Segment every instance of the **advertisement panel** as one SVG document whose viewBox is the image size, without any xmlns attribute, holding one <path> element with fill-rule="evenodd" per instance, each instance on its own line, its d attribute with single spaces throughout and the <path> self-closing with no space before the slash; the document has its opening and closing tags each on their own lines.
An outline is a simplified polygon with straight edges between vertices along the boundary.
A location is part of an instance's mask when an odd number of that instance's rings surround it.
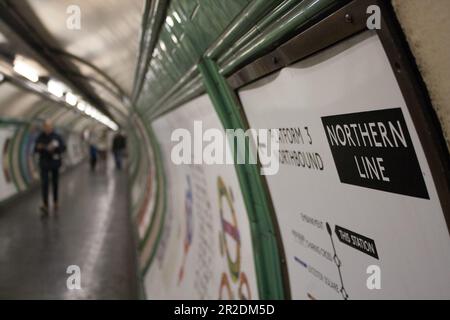
<svg viewBox="0 0 450 320">
<path fill-rule="evenodd" d="M 293 299 L 379 299 L 412 298 L 450 298 L 450 237 L 430 169 L 409 112 L 385 52 L 377 35 L 365 32 L 242 88 L 239 94 L 251 128 L 278 130 L 280 149 L 277 156 L 280 162 L 279 173 L 266 177 L 276 213 L 286 254 L 291 291 Z"/>
<path fill-rule="evenodd" d="M 11 169 L 10 155 L 12 144 L 12 140 L 15 131 L 13 127 L 4 126 L 0 126 L 0 141 L 1 163 L 2 167 L 0 171 L 0 201 L 6 199 L 17 192 L 17 190 L 12 179 L 12 173 Z"/>
<path fill-rule="evenodd" d="M 203 132 L 208 129 L 224 130 L 208 96 L 201 96 L 172 112 L 156 120 L 152 125 L 161 148 L 166 178 L 167 206 L 161 239 L 154 260 L 145 277 L 146 294 L 149 299 L 257 299 L 258 295 L 251 235 L 248 218 L 237 176 L 233 165 L 219 164 L 208 165 L 193 161 L 198 164 L 184 164 L 176 165 L 171 158 L 173 149 L 181 140 L 170 142 L 175 129 L 185 129 L 190 136 L 190 142 L 192 147 L 203 140 Z M 201 121 L 202 131 L 194 130 L 194 121 Z"/>
</svg>

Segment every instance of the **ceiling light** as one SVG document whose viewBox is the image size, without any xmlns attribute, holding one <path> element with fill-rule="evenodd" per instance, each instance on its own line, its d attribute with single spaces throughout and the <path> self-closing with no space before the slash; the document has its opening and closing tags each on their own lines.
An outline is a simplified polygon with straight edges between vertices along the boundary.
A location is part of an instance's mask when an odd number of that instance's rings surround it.
<svg viewBox="0 0 450 320">
<path fill-rule="evenodd" d="M 110 119 L 107 124 L 108 127 L 114 131 L 117 131 L 118 129 L 118 125 L 112 121 Z"/>
<path fill-rule="evenodd" d="M 174 12 L 173 15 L 179 24 L 180 22 L 181 24 L 181 19 L 177 12 Z"/>
<path fill-rule="evenodd" d="M 92 111 L 90 115 L 91 117 L 97 120 L 99 116 L 99 113 L 97 109 L 92 109 Z"/>
<path fill-rule="evenodd" d="M 49 80 L 47 84 L 48 90 L 50 93 L 59 98 L 61 98 L 64 94 L 64 85 L 61 83 L 55 80 L 51 80 L 53 79 Z"/>
<path fill-rule="evenodd" d="M 80 110 L 82 112 L 86 110 L 86 103 L 82 101 L 81 101 L 79 102 L 78 102 L 77 106 L 78 110 Z"/>
<path fill-rule="evenodd" d="M 160 46 L 163 52 L 164 51 L 165 52 L 166 51 L 166 47 L 164 42 L 160 41 Z"/>
<path fill-rule="evenodd" d="M 14 68 L 13 66 L 14 71 L 24 77 L 33 82 L 38 82 L 39 78 L 38 72 L 29 64 L 22 58 L 18 56 L 17 56 L 14 61 Z"/>
<path fill-rule="evenodd" d="M 80 101 L 77 106 L 77 108 L 81 111 L 82 111 L 87 115 L 94 119 L 98 122 L 108 127 L 113 131 L 117 131 L 119 127 L 116 123 L 111 120 L 97 109 L 93 107 L 82 101 Z"/>
<path fill-rule="evenodd" d="M 73 94 L 71 92 L 67 92 L 65 97 L 65 101 L 70 105 L 73 106 L 77 105 L 77 97 Z"/>
</svg>

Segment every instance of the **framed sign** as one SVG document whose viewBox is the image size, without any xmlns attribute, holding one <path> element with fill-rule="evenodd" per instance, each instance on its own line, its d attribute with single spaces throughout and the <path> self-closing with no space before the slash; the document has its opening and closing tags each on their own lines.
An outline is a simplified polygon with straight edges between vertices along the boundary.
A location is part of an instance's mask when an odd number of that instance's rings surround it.
<svg viewBox="0 0 450 320">
<path fill-rule="evenodd" d="M 354 1 L 268 55 L 259 59 L 230 78 L 230 82 L 237 90 L 251 128 L 278 130 L 280 149 L 277 154 L 281 165 L 278 174 L 266 177 L 279 225 L 286 254 L 291 291 L 293 299 L 361 299 L 450 298 L 450 251 L 449 220 L 448 155 L 432 116 L 432 109 L 407 53 L 396 33 L 397 28 L 384 1 Z M 381 30 L 369 31 L 366 27 L 366 8 L 374 4 L 380 6 L 382 14 Z"/>
</svg>

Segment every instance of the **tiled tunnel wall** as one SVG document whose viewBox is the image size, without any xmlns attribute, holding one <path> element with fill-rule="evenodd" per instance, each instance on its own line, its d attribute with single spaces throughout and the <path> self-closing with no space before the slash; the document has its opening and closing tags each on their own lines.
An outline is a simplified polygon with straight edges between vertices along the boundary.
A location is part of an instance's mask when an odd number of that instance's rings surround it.
<svg viewBox="0 0 450 320">
<path fill-rule="evenodd" d="M 260 222 L 274 214 L 270 207 L 271 195 L 263 188 L 265 179 L 253 175 L 253 169 L 236 167 L 234 173 L 223 167 L 211 168 L 199 165 L 174 166 L 171 161 L 170 134 L 176 128 L 187 128 L 192 133 L 192 120 L 201 120 L 209 126 L 222 130 L 226 128 L 246 128 L 247 124 L 237 114 L 247 111 L 234 98 L 224 79 L 244 65 L 275 48 L 302 28 L 345 5 L 348 1 L 211 1 L 172 1 L 169 6 L 152 54 L 136 107 L 139 133 L 135 135 L 134 149 L 141 149 L 140 157 L 134 157 L 131 165 L 133 212 L 138 226 L 141 270 L 147 298 L 153 299 L 176 298 L 277 298 L 300 297 L 294 293 L 301 285 L 292 278 L 288 281 L 283 271 L 283 244 L 275 238 L 274 229 L 267 228 Z M 444 28 L 434 19 L 413 19 L 431 3 L 415 1 L 393 1 L 394 7 L 429 90 L 444 129 L 448 127 L 445 82 L 436 80 L 448 77 L 447 63 L 440 64 L 448 50 L 444 42 L 434 41 L 445 36 Z M 224 217 L 222 207 L 228 201 L 232 214 Z M 436 49 L 431 51 L 440 56 L 436 60 L 428 50 L 430 46 Z M 152 154 L 144 151 L 148 145 L 152 146 Z M 447 2 L 441 0 L 438 5 L 447 8 Z M 271 248 L 260 246 L 274 243 Z M 285 252 L 290 260 L 292 252 Z M 245 18 L 253 22 L 246 25 Z M 271 265 L 274 257 L 279 261 Z M 303 117 L 299 110 L 296 117 Z M 424 34 L 417 30 L 428 30 Z M 434 33 L 430 40 L 428 33 Z M 416 28 L 409 26 L 422 24 Z"/>
</svg>

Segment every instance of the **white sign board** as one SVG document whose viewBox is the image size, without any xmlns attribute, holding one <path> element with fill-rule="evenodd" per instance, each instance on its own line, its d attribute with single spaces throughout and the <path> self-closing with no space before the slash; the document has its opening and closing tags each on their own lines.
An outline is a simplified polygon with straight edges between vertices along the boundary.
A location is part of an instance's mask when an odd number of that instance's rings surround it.
<svg viewBox="0 0 450 320">
<path fill-rule="evenodd" d="M 266 176 L 274 205 L 286 254 L 292 295 L 293 299 L 385 299 L 408 298 L 450 298 L 450 237 L 428 164 L 410 115 L 378 36 L 366 32 L 243 88 L 239 94 L 251 127 L 256 129 L 267 128 L 278 129 L 280 136 L 280 169 L 277 175 Z"/>
<path fill-rule="evenodd" d="M 11 174 L 12 170 L 10 160 L 10 154 L 12 146 L 12 138 L 14 134 L 14 129 L 11 127 L 0 127 L 0 154 L 1 158 L 0 183 L 0 201 L 6 199 L 11 196 L 17 192 L 17 190 L 12 180 Z"/>
<path fill-rule="evenodd" d="M 172 133 L 175 129 L 186 128 L 191 134 L 193 139 L 202 139 L 201 135 L 194 137 L 194 121 L 202 121 L 203 130 L 214 128 L 224 130 L 210 100 L 206 95 L 192 101 L 155 121 L 152 125 L 162 151 L 164 171 L 166 176 L 167 206 L 161 239 L 154 259 L 145 277 L 145 286 L 148 299 L 257 299 L 258 295 L 251 236 L 248 218 L 237 176 L 233 165 L 174 164 L 171 159 L 172 149 L 178 142 L 170 143 Z"/>
</svg>

